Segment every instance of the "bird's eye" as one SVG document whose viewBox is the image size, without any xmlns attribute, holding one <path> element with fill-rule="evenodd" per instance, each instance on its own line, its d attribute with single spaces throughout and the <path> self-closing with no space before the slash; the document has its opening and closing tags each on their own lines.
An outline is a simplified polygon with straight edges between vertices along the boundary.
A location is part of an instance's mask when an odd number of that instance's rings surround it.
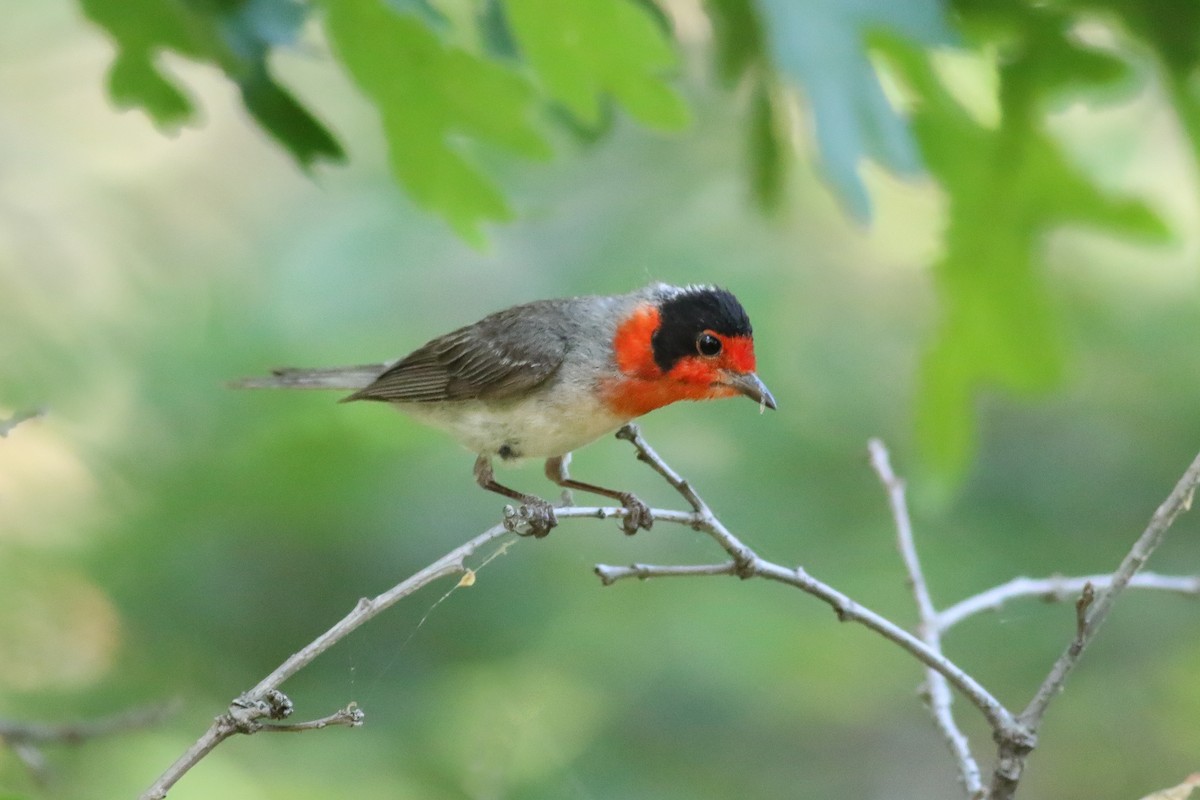
<svg viewBox="0 0 1200 800">
<path fill-rule="evenodd" d="M 704 332 L 698 337 L 696 345 L 698 353 L 706 357 L 712 357 L 717 355 L 721 352 L 722 346 L 721 341 L 714 335 L 708 332 Z"/>
</svg>

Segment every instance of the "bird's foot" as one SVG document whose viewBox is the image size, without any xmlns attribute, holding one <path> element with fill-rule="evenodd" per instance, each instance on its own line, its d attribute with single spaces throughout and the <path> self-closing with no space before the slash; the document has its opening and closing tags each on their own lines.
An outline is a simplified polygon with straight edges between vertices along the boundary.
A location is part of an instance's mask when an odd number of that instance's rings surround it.
<svg viewBox="0 0 1200 800">
<path fill-rule="evenodd" d="M 654 520 L 650 508 L 632 493 L 621 493 L 620 499 L 627 512 L 622 523 L 622 529 L 628 535 L 636 534 L 639 529 L 650 530 Z"/>
<path fill-rule="evenodd" d="M 529 497 L 524 504 L 515 509 L 511 505 L 504 508 L 504 527 L 523 536 L 532 536 L 536 538 L 543 538 L 558 524 L 552 504 L 540 498 Z"/>
</svg>

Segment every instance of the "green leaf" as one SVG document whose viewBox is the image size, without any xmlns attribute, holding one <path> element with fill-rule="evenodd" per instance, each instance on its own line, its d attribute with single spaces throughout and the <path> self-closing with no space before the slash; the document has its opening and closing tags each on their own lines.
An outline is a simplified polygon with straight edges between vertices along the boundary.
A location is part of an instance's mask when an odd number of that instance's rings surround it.
<svg viewBox="0 0 1200 800">
<path fill-rule="evenodd" d="M 345 157 L 338 142 L 320 123 L 264 70 L 246 75 L 239 83 L 242 93 L 243 102 L 252 117 L 284 147 L 301 166 L 308 167 L 319 158 L 341 161 Z"/>
<path fill-rule="evenodd" d="M 431 0 L 386 0 L 387 5 L 397 12 L 411 15 L 422 21 L 426 26 L 433 30 L 444 31 L 450 27 L 450 21 L 440 8 L 436 7 Z"/>
<path fill-rule="evenodd" d="M 547 94 L 565 107 L 589 128 L 601 121 L 603 96 L 608 93 L 634 117 L 648 126 L 664 130 L 680 129 L 689 122 L 689 112 L 682 98 L 662 77 L 678 64 L 674 48 L 652 16 L 641 6 L 628 0 L 506 0 L 507 17 L 520 50 L 537 75 Z"/>
<path fill-rule="evenodd" d="M 753 196 L 762 209 L 769 211 L 778 209 L 783 193 L 784 179 L 787 173 L 786 166 L 790 149 L 785 122 L 778 119 L 779 110 L 768 82 L 764 79 L 759 81 L 755 89 L 750 112 L 749 158 Z"/>
<path fill-rule="evenodd" d="M 752 68 L 761 67 L 765 56 L 762 25 L 752 0 L 707 0 L 706 4 L 712 21 L 716 64 L 719 75 L 726 83 L 733 84 Z"/>
<path fill-rule="evenodd" d="M 946 23 L 939 0 L 821 0 L 762 0 L 760 6 L 774 63 L 801 88 L 810 105 L 825 175 L 853 214 L 863 220 L 870 218 L 870 200 L 858 171 L 862 158 L 871 158 L 899 174 L 914 174 L 922 168 L 920 158 L 905 123 L 885 97 L 867 51 L 868 36 L 883 30 L 917 43 L 928 45 L 952 43 L 956 38 Z"/>
<path fill-rule="evenodd" d="M 1081 0 L 1071 5 L 1083 12 L 1099 13 L 1117 21 L 1115 25 L 1128 31 L 1146 45 L 1158 58 L 1162 65 L 1167 92 L 1185 128 L 1196 155 L 1200 158 L 1200 87 L 1196 79 L 1200 64 L 1200 3 L 1171 0 Z"/>
<path fill-rule="evenodd" d="M 193 109 L 190 101 L 179 87 L 154 64 L 157 51 L 169 49 L 193 58 L 201 58 L 201 53 L 193 43 L 191 31 L 204 25 L 205 20 L 180 3 L 167 4 L 154 0 L 80 0 L 83 11 L 90 20 L 106 29 L 115 40 L 118 51 L 109 76 L 110 92 L 115 103 L 122 107 L 142 107 L 159 126 L 175 126 L 191 116 Z"/>
<path fill-rule="evenodd" d="M 478 23 L 481 38 L 486 54 L 497 59 L 517 61 L 519 57 L 518 49 L 507 20 L 503 0 L 482 0 L 483 4 L 478 13 Z"/>
<path fill-rule="evenodd" d="M 1120 21 L 1121 26 L 1145 42 L 1149 43 L 1170 72 L 1177 75 L 1191 74 L 1200 62 L 1200 4 L 1175 0 L 1077 0 L 1064 4 L 1080 13 L 1102 14 Z"/>
<path fill-rule="evenodd" d="M 159 68 L 156 61 L 160 53 L 170 50 L 189 59 L 217 66 L 239 86 L 245 104 L 252 117 L 304 167 L 322 159 L 340 160 L 345 156 L 334 137 L 271 76 L 267 63 L 271 46 L 291 43 L 305 18 L 305 7 L 292 0 L 232 0 L 228 2 L 179 2 L 171 0 L 79 0 L 87 17 L 107 30 L 114 39 L 118 51 L 109 76 L 110 93 L 117 106 L 143 108 L 159 127 L 175 127 L 191 120 L 194 114 L 193 104 L 175 78 Z"/>
<path fill-rule="evenodd" d="M 532 121 L 535 95 L 527 81 L 510 69 L 444 43 L 414 16 L 395 13 L 379 0 L 325 0 L 326 24 L 336 53 L 354 79 L 381 114 L 393 172 L 418 203 L 443 215 L 461 236 L 473 242 L 482 243 L 481 222 L 508 219 L 511 213 L 496 186 L 466 157 L 467 143 L 496 145 L 528 157 L 547 157 L 551 151 Z"/>
<path fill-rule="evenodd" d="M 267 132 L 286 148 L 300 165 L 307 167 L 319 159 L 344 160 L 344 153 L 336 140 L 289 92 L 274 81 L 267 66 L 271 46 L 293 44 L 307 15 L 307 8 L 294 0 L 248 0 L 244 2 L 226 3 L 230 10 L 219 18 L 221 34 L 234 55 L 221 63 L 241 89 L 244 104 L 251 115 Z"/>
<path fill-rule="evenodd" d="M 929 464 L 946 478 L 960 477 L 973 452 L 975 435 L 972 402 L 979 391 L 992 387 L 1026 393 L 1047 389 L 1060 381 L 1063 359 L 1051 302 L 1040 277 L 1042 241 L 1048 232 L 1069 222 L 1096 225 L 1118 234 L 1165 236 L 1163 223 L 1140 201 L 1107 196 L 1066 157 L 1044 126 L 1047 106 L 1057 98 L 1056 87 L 1078 87 L 1084 79 L 1110 84 L 1124 79 L 1124 71 L 1115 69 L 1097 54 L 1083 51 L 1067 36 L 1067 25 L 1040 17 L 1021 21 L 1023 33 L 1001 65 L 1001 124 L 996 130 L 980 126 L 940 84 L 925 54 L 898 43 L 887 51 L 903 77 L 920 98 L 912 122 L 929 168 L 948 192 L 950 221 L 945 236 L 945 251 L 933 269 L 942 312 L 933 343 L 922 362 L 917 402 L 917 435 Z"/>
</svg>

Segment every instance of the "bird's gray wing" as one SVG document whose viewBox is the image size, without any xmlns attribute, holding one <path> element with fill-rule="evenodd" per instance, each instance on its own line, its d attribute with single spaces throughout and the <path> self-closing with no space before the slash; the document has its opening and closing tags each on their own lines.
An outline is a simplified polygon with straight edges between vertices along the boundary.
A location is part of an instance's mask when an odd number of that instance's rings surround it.
<svg viewBox="0 0 1200 800">
<path fill-rule="evenodd" d="M 346 400 L 364 400 L 418 402 L 476 399 L 502 399 L 521 395 L 544 383 L 558 372 L 568 349 L 567 317 L 556 301 L 542 301 L 498 312 L 476 323 L 432 340 L 385 370 L 371 384 L 349 396 Z"/>
</svg>

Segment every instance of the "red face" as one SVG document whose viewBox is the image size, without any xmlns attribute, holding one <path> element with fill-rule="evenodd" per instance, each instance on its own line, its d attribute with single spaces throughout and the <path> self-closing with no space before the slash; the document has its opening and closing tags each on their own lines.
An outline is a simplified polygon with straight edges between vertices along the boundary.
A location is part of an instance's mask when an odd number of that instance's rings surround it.
<svg viewBox="0 0 1200 800">
<path fill-rule="evenodd" d="M 691 343 L 691 351 L 675 357 L 665 372 L 655 354 L 653 338 L 663 322 L 658 308 L 650 303 L 640 307 L 619 326 L 613 340 L 613 350 L 621 377 L 609 381 L 603 388 L 608 404 L 621 415 L 635 417 L 679 400 L 699 400 L 746 395 L 774 409 L 774 400 L 756 376 L 753 338 L 750 334 L 728 335 L 703 327 L 685 339 Z"/>
</svg>

